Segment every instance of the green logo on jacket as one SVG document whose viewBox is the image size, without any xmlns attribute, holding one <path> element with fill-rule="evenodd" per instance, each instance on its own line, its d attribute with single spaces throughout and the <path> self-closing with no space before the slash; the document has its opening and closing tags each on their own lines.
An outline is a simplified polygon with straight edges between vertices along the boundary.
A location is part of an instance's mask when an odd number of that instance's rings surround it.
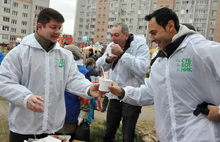
<svg viewBox="0 0 220 142">
<path fill-rule="evenodd" d="M 177 59 L 176 62 L 177 70 L 175 71 L 180 72 L 192 72 L 192 62 L 191 58 L 184 58 L 181 60 Z"/>
<path fill-rule="evenodd" d="M 65 59 L 56 59 L 55 57 L 55 67 L 58 67 L 63 68 L 65 64 Z"/>
<path fill-rule="evenodd" d="M 133 50 L 134 49 L 128 49 L 126 52 L 126 53 L 131 54 L 132 54 Z"/>
</svg>

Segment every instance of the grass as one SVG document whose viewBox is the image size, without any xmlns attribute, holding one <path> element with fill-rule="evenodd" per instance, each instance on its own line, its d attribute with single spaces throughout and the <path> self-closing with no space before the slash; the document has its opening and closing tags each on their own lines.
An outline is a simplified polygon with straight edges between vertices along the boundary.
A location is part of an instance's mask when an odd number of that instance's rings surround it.
<svg viewBox="0 0 220 142">
<path fill-rule="evenodd" d="M 92 126 L 90 128 L 90 142 L 103 142 L 104 130 L 104 126 L 106 121 L 104 120 L 98 120 L 100 121 L 93 120 Z M 115 141 L 118 142 L 123 142 L 122 127 L 122 125 L 120 125 L 115 136 Z M 136 133 L 135 142 L 144 142 L 143 138 L 142 140 L 142 136 L 136 129 Z"/>
<path fill-rule="evenodd" d="M 8 127 L 8 123 L 7 116 L 0 116 L 0 141 L 3 142 L 9 142 L 9 132 L 10 132 Z"/>
<path fill-rule="evenodd" d="M 101 120 L 97 121 L 94 120 L 92 126 L 90 128 L 90 142 L 103 142 L 104 130 L 105 120 Z M 8 142 L 9 140 L 9 132 L 7 116 L 0 116 L 0 138 L 1 142 Z M 121 124 L 117 131 L 115 141 L 117 142 L 121 142 L 123 141 L 122 132 L 122 127 Z M 142 138 L 142 136 L 136 129 L 136 135 L 135 142 L 144 142 Z"/>
</svg>

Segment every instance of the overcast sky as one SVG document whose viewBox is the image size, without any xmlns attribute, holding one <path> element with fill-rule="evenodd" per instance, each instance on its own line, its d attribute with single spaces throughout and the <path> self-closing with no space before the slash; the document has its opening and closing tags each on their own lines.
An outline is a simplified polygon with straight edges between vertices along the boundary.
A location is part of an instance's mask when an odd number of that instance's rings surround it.
<svg viewBox="0 0 220 142">
<path fill-rule="evenodd" d="M 63 25 L 64 29 L 63 34 L 69 34 L 73 35 L 74 23 L 75 12 L 76 0 L 50 0 L 50 2 L 49 7 L 54 9 L 60 12 L 64 17 L 65 21 Z"/>
</svg>

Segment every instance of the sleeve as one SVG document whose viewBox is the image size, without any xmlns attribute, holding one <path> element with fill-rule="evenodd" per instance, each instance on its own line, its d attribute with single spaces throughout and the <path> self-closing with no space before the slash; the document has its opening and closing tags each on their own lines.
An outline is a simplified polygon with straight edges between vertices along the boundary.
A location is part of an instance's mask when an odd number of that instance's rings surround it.
<svg viewBox="0 0 220 142">
<path fill-rule="evenodd" d="M 22 69 L 22 59 L 21 54 L 19 51 L 19 49 L 21 48 L 17 47 L 16 48 L 10 51 L 4 59 L 0 67 L 0 95 L 15 106 L 24 108 L 26 107 L 25 98 L 30 95 L 33 95 L 31 91 L 21 84 L 21 79 L 23 74 Z"/>
<path fill-rule="evenodd" d="M 85 78 L 85 76 L 81 73 L 79 71 L 77 67 L 77 65 L 73 58 L 72 58 L 69 72 L 66 86 L 66 91 L 79 96 L 86 99 L 91 99 L 92 97 L 87 95 L 87 93 L 89 89 L 92 84 L 89 80 Z"/>
<path fill-rule="evenodd" d="M 99 70 L 102 71 L 102 66 L 104 70 L 104 72 L 108 71 L 111 67 L 113 63 L 108 63 L 106 62 L 107 54 L 108 49 L 111 48 L 110 45 L 110 43 L 107 47 L 107 49 L 106 49 L 104 54 L 99 58 L 98 59 L 96 62 L 96 65 Z"/>
<path fill-rule="evenodd" d="M 4 59 L 4 55 L 3 52 L 0 51 L 0 66 L 2 61 Z"/>
<path fill-rule="evenodd" d="M 150 86 L 150 80 L 149 78 L 145 78 L 145 84 L 140 86 L 140 88 L 136 88 L 134 87 L 128 86 L 124 88 L 125 92 L 125 95 L 123 99 L 122 100 L 122 101 L 132 105 L 141 106 L 145 106 L 154 104 L 154 99 L 153 92 Z"/>
<path fill-rule="evenodd" d="M 130 53 L 124 53 L 121 58 L 122 62 L 135 76 L 139 77 L 143 77 L 147 72 L 150 65 L 150 55 L 148 46 L 146 44 L 142 44 L 138 47 L 137 52 L 135 55 L 128 54 Z"/>
<path fill-rule="evenodd" d="M 220 64 L 220 43 L 215 42 L 204 39 L 203 41 L 199 40 L 195 43 L 191 43 L 191 46 L 193 46 L 193 48 L 196 54 L 196 58 L 198 61 L 199 62 L 203 62 L 208 69 L 216 80 L 219 81 L 220 81 L 220 68 L 219 70 Z"/>
<path fill-rule="evenodd" d="M 80 102 L 80 112 L 78 117 L 85 119 L 87 119 L 89 115 L 90 111 L 90 100 L 88 103 L 87 102 L 85 106 L 84 104 L 81 100 Z"/>
</svg>

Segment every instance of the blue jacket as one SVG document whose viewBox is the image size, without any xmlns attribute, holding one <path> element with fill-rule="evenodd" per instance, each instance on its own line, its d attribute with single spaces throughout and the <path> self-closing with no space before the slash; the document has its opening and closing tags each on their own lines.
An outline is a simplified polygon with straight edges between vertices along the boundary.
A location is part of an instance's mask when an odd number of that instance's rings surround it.
<svg viewBox="0 0 220 142">
<path fill-rule="evenodd" d="M 65 92 L 65 97 L 66 113 L 65 122 L 67 122 L 76 123 L 78 120 L 79 110 L 80 112 L 79 108 L 80 110 L 79 106 L 80 108 L 80 100 L 77 98 L 79 97 L 66 91 Z M 78 66 L 79 71 L 83 74 L 86 75 L 87 73 L 90 81 L 91 81 L 90 77 L 89 72 L 84 66 Z"/>
<path fill-rule="evenodd" d="M 0 66 L 2 61 L 4 59 L 4 55 L 2 51 L 0 51 Z"/>
<path fill-rule="evenodd" d="M 99 76 L 99 73 L 92 65 L 88 65 L 87 68 L 89 71 L 91 76 Z"/>
</svg>

